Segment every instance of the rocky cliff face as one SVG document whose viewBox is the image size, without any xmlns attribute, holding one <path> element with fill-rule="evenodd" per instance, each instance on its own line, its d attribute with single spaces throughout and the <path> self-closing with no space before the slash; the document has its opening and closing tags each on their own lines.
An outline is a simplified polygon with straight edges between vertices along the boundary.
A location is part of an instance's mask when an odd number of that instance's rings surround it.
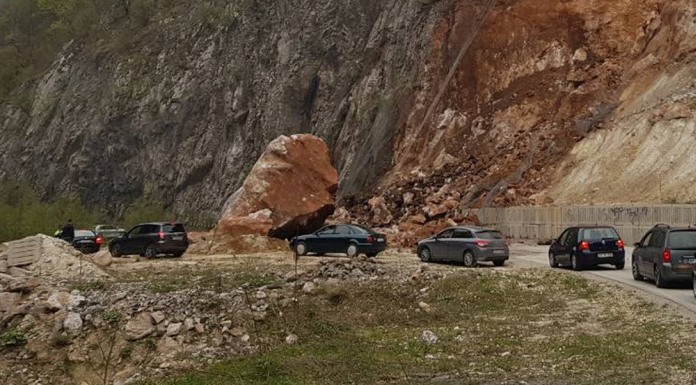
<svg viewBox="0 0 696 385">
<path fill-rule="evenodd" d="M 339 197 L 348 205 L 369 210 L 368 199 L 380 195 L 392 223 L 417 215 L 429 219 L 460 216 L 467 206 L 482 204 L 542 203 L 576 196 L 563 191 L 569 171 L 555 171 L 572 150 L 571 168 L 586 162 L 573 147 L 601 137 L 604 128 L 618 127 L 649 102 L 644 95 L 663 101 L 674 93 L 661 79 L 671 79 L 688 91 L 692 85 L 687 74 L 691 28 L 683 16 L 692 11 L 687 1 L 572 0 L 550 4 L 544 0 L 343 1 L 222 1 L 157 11 L 144 26 L 113 16 L 104 39 L 89 45 L 75 40 L 35 86 L 30 112 L 5 105 L 0 108 L 0 178 L 18 177 L 28 179 L 48 194 L 71 191 L 118 214 L 130 202 L 145 193 L 162 200 L 190 222 L 215 219 L 227 197 L 236 190 L 266 145 L 279 134 L 312 133 L 326 140 L 340 174 Z"/>
</svg>

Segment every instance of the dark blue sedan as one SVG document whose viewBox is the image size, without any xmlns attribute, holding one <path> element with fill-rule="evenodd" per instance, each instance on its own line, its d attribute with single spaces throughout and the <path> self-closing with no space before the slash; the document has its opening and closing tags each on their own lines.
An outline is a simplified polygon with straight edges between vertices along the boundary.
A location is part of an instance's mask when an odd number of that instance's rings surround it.
<svg viewBox="0 0 696 385">
<path fill-rule="evenodd" d="M 386 249 L 386 237 L 369 229 L 355 225 L 329 225 L 311 234 L 303 235 L 293 238 L 290 243 L 291 247 L 295 250 L 298 255 L 314 254 L 318 255 L 322 255 L 326 253 L 344 253 L 351 257 L 363 254 L 369 257 L 375 257 L 379 253 Z"/>
<path fill-rule="evenodd" d="M 614 265 L 617 270 L 623 270 L 625 263 L 625 254 L 624 243 L 615 229 L 609 226 L 590 226 L 586 227 L 571 227 L 565 230 L 558 239 L 553 240 L 549 252 L 549 263 L 551 267 L 558 267 L 562 265 L 569 266 L 576 270 L 592 267 L 602 264 Z"/>
</svg>

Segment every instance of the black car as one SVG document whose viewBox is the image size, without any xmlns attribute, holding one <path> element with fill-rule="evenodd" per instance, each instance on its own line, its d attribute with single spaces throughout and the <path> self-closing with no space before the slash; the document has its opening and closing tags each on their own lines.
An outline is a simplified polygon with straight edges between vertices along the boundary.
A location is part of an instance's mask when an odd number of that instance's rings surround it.
<svg viewBox="0 0 696 385">
<path fill-rule="evenodd" d="M 386 249 L 386 237 L 362 226 L 354 225 L 329 225 L 311 234 L 299 236 L 291 239 L 290 245 L 296 251 L 298 255 L 305 255 L 310 253 L 321 255 L 328 253 L 344 253 L 351 257 L 361 254 L 365 254 L 369 257 L 374 257 Z"/>
<path fill-rule="evenodd" d="M 647 277 L 653 280 L 658 288 L 666 287 L 673 282 L 687 282 L 692 279 L 696 257 L 696 228 L 674 228 L 668 225 L 657 225 L 644 235 L 640 242 L 636 243 L 632 258 L 632 271 L 634 279 L 640 281 Z"/>
<path fill-rule="evenodd" d="M 496 266 L 502 266 L 509 258 L 509 248 L 504 237 L 499 231 L 475 227 L 454 227 L 446 229 L 434 236 L 420 241 L 417 247 L 417 254 L 423 262 L 442 261 L 461 262 L 467 267 L 474 267 L 480 262 L 491 262 Z"/>
<path fill-rule="evenodd" d="M 571 227 L 565 230 L 558 239 L 552 241 L 549 252 L 549 263 L 551 267 L 555 268 L 561 265 L 570 266 L 575 270 L 606 264 L 614 265 L 616 269 L 621 270 L 625 265 L 625 254 L 624 243 L 615 229 L 610 226 L 586 226 L 584 227 Z"/>
<path fill-rule="evenodd" d="M 101 246 L 103 242 L 103 238 L 96 235 L 93 231 L 89 230 L 75 230 L 75 236 L 71 242 L 73 247 L 78 250 L 84 254 L 95 253 L 99 251 Z"/>
<path fill-rule="evenodd" d="M 183 225 L 179 223 L 146 223 L 137 225 L 121 236 L 112 240 L 109 244 L 109 250 L 112 256 L 116 258 L 127 255 L 139 255 L 154 259 L 157 255 L 164 254 L 172 255 L 175 257 L 181 257 L 186 251 L 189 245 L 188 237 Z"/>
</svg>

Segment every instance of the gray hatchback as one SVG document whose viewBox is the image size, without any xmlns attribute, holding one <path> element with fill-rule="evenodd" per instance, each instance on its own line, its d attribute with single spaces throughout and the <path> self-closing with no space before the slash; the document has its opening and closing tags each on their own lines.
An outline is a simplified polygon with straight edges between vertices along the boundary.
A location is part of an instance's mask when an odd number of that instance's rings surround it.
<svg viewBox="0 0 696 385">
<path fill-rule="evenodd" d="M 475 227 L 454 227 L 446 229 L 434 236 L 420 241 L 417 247 L 417 254 L 423 262 L 438 261 L 462 262 L 466 267 L 474 267 L 480 262 L 491 262 L 496 266 L 502 266 L 509 258 L 509 248 L 504 237 L 499 231 Z"/>
</svg>

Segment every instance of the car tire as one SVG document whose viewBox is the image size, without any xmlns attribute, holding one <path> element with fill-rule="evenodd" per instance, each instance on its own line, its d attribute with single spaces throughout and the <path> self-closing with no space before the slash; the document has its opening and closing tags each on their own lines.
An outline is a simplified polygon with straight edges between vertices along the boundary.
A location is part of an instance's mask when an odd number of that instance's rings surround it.
<svg viewBox="0 0 696 385">
<path fill-rule="evenodd" d="M 357 256 L 359 253 L 358 249 L 358 245 L 354 243 L 350 243 L 346 251 L 346 254 L 350 257 L 352 258 Z"/>
<path fill-rule="evenodd" d="M 153 259 L 156 258 L 157 254 L 157 250 L 151 245 L 149 246 L 147 246 L 147 247 L 144 254 L 145 254 L 145 257 L 149 259 Z"/>
<path fill-rule="evenodd" d="M 552 253 L 549 253 L 549 257 L 548 255 L 549 260 L 549 264 L 551 268 L 558 268 L 559 266 L 559 265 L 555 257 Z"/>
<path fill-rule="evenodd" d="M 420 249 L 419 253 L 419 257 L 422 262 L 430 262 L 432 258 L 432 254 L 429 248 L 428 247 L 424 247 Z"/>
<path fill-rule="evenodd" d="M 295 251 L 298 256 L 303 256 L 307 254 L 307 245 L 303 242 L 299 242 L 295 247 Z"/>
<path fill-rule="evenodd" d="M 692 274 L 692 279 L 693 289 L 692 289 L 695 299 L 696 297 L 696 274 Z"/>
<path fill-rule="evenodd" d="M 173 256 L 175 258 L 181 258 L 184 254 L 186 252 L 176 252 L 178 253 L 174 253 Z"/>
<path fill-rule="evenodd" d="M 644 278 L 640 273 L 638 265 L 636 261 L 634 259 L 632 262 L 632 275 L 634 280 L 637 281 L 642 281 L 645 279 Z"/>
<path fill-rule="evenodd" d="M 620 262 L 615 264 L 615 269 L 618 270 L 623 270 L 625 267 L 625 262 Z"/>
<path fill-rule="evenodd" d="M 121 254 L 121 249 L 119 245 L 115 245 L 110 248 L 110 253 L 113 258 L 119 258 L 123 256 L 122 252 Z"/>
<path fill-rule="evenodd" d="M 493 261 L 494 266 L 499 267 L 500 267 L 504 266 L 505 262 L 505 260 L 497 260 Z"/>
<path fill-rule="evenodd" d="M 571 265 L 572 269 L 576 271 L 580 271 L 582 270 L 582 266 L 580 262 L 577 257 L 573 254 L 572 256 L 571 254 Z"/>
<path fill-rule="evenodd" d="M 464 266 L 470 268 L 476 267 L 477 264 L 475 256 L 473 252 L 468 250 L 464 253 L 463 260 Z"/>
<path fill-rule="evenodd" d="M 659 269 L 656 264 L 654 267 L 654 280 L 656 287 L 661 288 L 663 288 L 667 287 L 667 283 L 663 277 L 662 276 L 661 269 Z"/>
</svg>

